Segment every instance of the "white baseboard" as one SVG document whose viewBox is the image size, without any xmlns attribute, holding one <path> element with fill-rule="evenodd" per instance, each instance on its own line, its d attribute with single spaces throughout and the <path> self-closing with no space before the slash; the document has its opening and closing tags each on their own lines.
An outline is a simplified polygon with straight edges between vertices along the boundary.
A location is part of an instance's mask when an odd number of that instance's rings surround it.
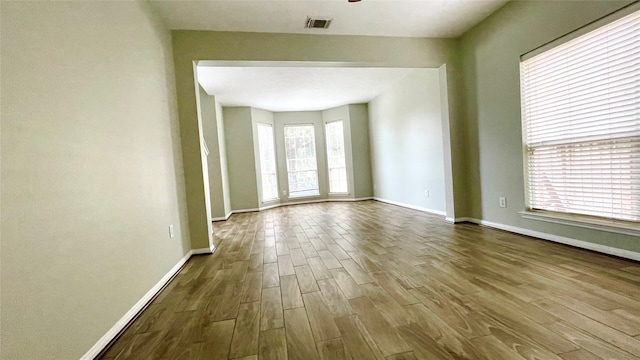
<svg viewBox="0 0 640 360">
<path fill-rule="evenodd" d="M 361 198 L 334 198 L 328 199 L 325 201 L 336 202 L 354 202 L 361 201 L 372 200 L 375 198 L 371 197 L 365 197 Z"/>
<path fill-rule="evenodd" d="M 369 200 L 375 199 L 372 197 L 365 197 L 363 198 L 335 198 L 312 200 L 302 201 L 281 203 L 273 204 L 258 208 L 242 209 L 236 210 L 232 210 L 226 217 L 222 217 L 212 218 L 211 221 L 226 221 L 233 214 L 262 211 L 283 206 L 296 205 L 316 203 L 327 202 L 351 202 Z"/>
<path fill-rule="evenodd" d="M 394 205 L 411 209 L 429 213 L 442 216 L 446 216 L 446 212 L 417 206 L 399 202 L 389 200 L 381 198 L 375 197 L 374 196 L 374 200 Z"/>
<path fill-rule="evenodd" d="M 493 222 L 471 218 L 464 218 L 468 221 L 480 225 L 511 232 L 555 242 L 590 250 L 637 261 L 640 261 L 640 253 L 608 246 L 571 238 L 556 235 L 532 230 Z"/>
<path fill-rule="evenodd" d="M 243 213 L 254 212 L 260 211 L 260 208 L 248 208 L 250 209 L 246 209 L 232 210 L 229 215 L 229 216 L 233 214 Z"/>
<path fill-rule="evenodd" d="M 224 221 L 228 220 L 228 219 L 232 214 L 232 212 L 230 212 L 223 217 L 219 217 L 211 218 L 211 221 L 214 222 L 220 221 Z"/>
<path fill-rule="evenodd" d="M 307 204 L 327 202 L 354 202 L 359 201 L 372 200 L 374 197 L 367 197 L 363 198 L 332 198 L 312 200 L 289 202 L 271 205 L 269 206 L 259 208 L 260 211 L 264 210 L 278 207 L 283 206 L 296 205 Z"/>
<path fill-rule="evenodd" d="M 278 203 L 270 205 L 260 207 L 258 211 L 268 210 L 269 209 L 276 208 L 282 206 L 282 204 Z"/>
<path fill-rule="evenodd" d="M 229 213 L 222 217 L 212 217 L 210 220 L 213 222 L 226 221 L 232 215 L 238 213 L 242 213 L 253 212 L 258 211 L 262 209 L 254 208 L 252 209 L 247 209 L 233 210 L 229 212 Z"/>
<path fill-rule="evenodd" d="M 470 222 L 475 223 L 474 219 L 467 217 L 455 218 L 447 217 L 446 216 L 445 221 L 451 223 L 455 223 Z"/>
<path fill-rule="evenodd" d="M 205 248 L 195 249 L 191 250 L 192 255 L 206 254 L 210 254 L 214 252 L 215 248 L 214 244 L 213 246 L 212 244 L 210 248 Z"/>
<path fill-rule="evenodd" d="M 112 340 L 116 338 L 139 313 L 146 308 L 149 303 L 165 286 L 177 273 L 193 254 L 193 251 L 189 251 L 183 258 L 179 260 L 177 264 L 166 274 L 130 309 L 119 319 L 113 327 L 94 344 L 92 348 L 87 351 L 81 358 L 81 360 L 93 360 L 107 347 Z"/>
<path fill-rule="evenodd" d="M 260 211 L 279 207 L 284 206 L 307 204 L 326 202 L 333 201 L 329 199 L 318 199 L 316 200 L 307 200 L 291 202 L 287 202 L 283 203 L 275 204 L 264 207 L 259 208 Z"/>
</svg>

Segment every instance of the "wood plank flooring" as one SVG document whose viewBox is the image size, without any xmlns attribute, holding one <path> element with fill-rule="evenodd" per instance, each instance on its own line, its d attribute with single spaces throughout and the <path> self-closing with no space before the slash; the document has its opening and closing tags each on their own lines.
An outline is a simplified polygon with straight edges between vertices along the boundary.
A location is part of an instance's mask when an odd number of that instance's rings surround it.
<svg viewBox="0 0 640 360">
<path fill-rule="evenodd" d="M 174 279 L 104 355 L 102 359 L 482 359 L 640 359 L 640 263 L 470 224 L 447 225 L 440 217 L 373 201 L 352 203 L 326 203 L 283 207 L 261 212 L 234 215 L 227 221 L 214 224 L 217 249 L 213 255 L 194 256 Z"/>
</svg>

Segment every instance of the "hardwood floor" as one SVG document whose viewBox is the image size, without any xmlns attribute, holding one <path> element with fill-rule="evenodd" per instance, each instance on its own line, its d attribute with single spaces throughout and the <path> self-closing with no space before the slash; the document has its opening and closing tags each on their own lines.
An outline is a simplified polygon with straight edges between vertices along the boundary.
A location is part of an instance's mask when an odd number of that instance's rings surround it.
<svg viewBox="0 0 640 360">
<path fill-rule="evenodd" d="M 194 256 L 171 282 L 101 359 L 509 359 L 640 359 L 640 263 L 469 224 L 449 225 L 437 216 L 372 201 L 352 203 L 326 203 L 283 207 L 262 212 L 233 215 L 228 221 L 214 224 L 217 249 L 212 256 Z"/>
</svg>

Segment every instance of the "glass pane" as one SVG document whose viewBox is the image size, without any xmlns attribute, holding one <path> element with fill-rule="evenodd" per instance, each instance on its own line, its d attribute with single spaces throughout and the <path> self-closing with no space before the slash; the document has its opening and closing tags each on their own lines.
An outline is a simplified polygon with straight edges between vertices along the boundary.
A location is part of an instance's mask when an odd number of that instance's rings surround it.
<svg viewBox="0 0 640 360">
<path fill-rule="evenodd" d="M 299 126 L 287 126 L 284 128 L 285 136 L 285 150 L 287 167 L 289 184 L 289 197 L 317 195 L 319 194 L 316 154 L 315 149 L 315 134 L 313 125 L 301 125 Z"/>
<path fill-rule="evenodd" d="M 330 193 L 347 193 L 346 165 L 344 141 L 343 121 L 336 121 L 326 124 L 327 162 L 328 160 Z"/>
<path fill-rule="evenodd" d="M 347 193 L 346 168 L 342 167 L 343 168 L 336 168 L 330 169 L 329 173 L 330 177 L 330 191 L 336 193 Z"/>
<path fill-rule="evenodd" d="M 258 136 L 261 172 L 262 194 L 262 202 L 277 199 L 278 195 L 276 169 L 275 152 L 272 126 L 265 124 L 258 124 Z"/>
</svg>

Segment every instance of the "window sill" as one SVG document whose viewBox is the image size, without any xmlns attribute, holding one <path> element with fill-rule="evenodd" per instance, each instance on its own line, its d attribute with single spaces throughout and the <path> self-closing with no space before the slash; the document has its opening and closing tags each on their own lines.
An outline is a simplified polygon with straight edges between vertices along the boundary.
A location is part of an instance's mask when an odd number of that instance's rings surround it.
<svg viewBox="0 0 640 360">
<path fill-rule="evenodd" d="M 519 212 L 523 218 L 560 224 L 581 227 L 590 229 L 610 232 L 634 236 L 640 236 L 640 224 L 637 224 L 630 222 L 602 219 L 598 219 L 585 216 L 539 211 L 526 210 Z"/>
</svg>

